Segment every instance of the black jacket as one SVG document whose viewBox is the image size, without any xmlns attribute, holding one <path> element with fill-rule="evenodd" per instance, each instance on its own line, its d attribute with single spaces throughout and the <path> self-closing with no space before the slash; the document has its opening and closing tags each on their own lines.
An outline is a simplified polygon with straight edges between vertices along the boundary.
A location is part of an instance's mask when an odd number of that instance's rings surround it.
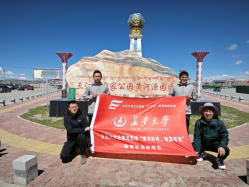
<svg viewBox="0 0 249 187">
<path fill-rule="evenodd" d="M 91 147 L 90 139 L 90 135 L 89 131 L 85 132 L 85 128 L 88 127 L 89 127 L 89 125 L 86 118 L 79 109 L 77 113 L 78 114 L 73 115 L 70 111 L 67 113 L 69 114 L 64 117 L 64 125 L 67 131 L 67 141 L 76 141 L 78 136 L 80 133 L 84 133 L 86 135 L 87 139 L 88 148 L 89 147 Z"/>
</svg>

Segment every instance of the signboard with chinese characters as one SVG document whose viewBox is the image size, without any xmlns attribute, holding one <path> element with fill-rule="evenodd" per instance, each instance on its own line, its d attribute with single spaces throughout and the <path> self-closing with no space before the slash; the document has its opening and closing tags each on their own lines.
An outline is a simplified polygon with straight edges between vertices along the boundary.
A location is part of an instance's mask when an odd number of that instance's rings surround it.
<svg viewBox="0 0 249 187">
<path fill-rule="evenodd" d="M 60 70 L 55 68 L 33 68 L 33 78 L 41 78 L 39 79 L 46 78 L 60 78 L 59 73 L 60 75 Z"/>
<path fill-rule="evenodd" d="M 115 153 L 140 154 L 174 155 L 189 156 L 194 156 L 195 154 L 194 150 L 190 141 L 186 127 L 186 97 L 144 98 L 134 98 L 122 97 L 100 94 L 97 100 L 91 126 L 91 137 L 92 149 L 94 152 Z"/>
<path fill-rule="evenodd" d="M 138 97 L 142 95 L 152 96 L 157 95 L 167 95 L 170 90 L 173 86 L 175 84 L 179 82 L 177 78 L 173 77 L 161 76 L 149 76 L 143 75 L 145 76 L 126 76 L 122 77 L 116 76 L 103 76 L 102 81 L 102 83 L 106 85 L 109 89 L 112 95 L 124 96 L 125 95 L 134 95 Z M 75 86 L 76 90 L 76 98 L 80 98 L 83 95 L 86 88 L 89 85 L 93 82 L 93 80 L 92 76 L 76 75 L 76 78 L 79 80 Z"/>
<path fill-rule="evenodd" d="M 59 74 L 59 70 L 52 70 L 54 69 L 50 70 L 46 69 L 42 71 L 41 72 L 41 76 L 44 78 L 58 78 Z"/>
</svg>

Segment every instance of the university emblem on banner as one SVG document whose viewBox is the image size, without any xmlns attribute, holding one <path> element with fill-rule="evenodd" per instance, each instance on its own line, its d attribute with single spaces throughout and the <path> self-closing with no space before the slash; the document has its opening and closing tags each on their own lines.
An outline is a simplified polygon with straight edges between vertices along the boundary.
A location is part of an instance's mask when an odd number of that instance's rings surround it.
<svg viewBox="0 0 249 187">
<path fill-rule="evenodd" d="M 128 120 L 127 116 L 122 114 L 120 114 L 116 115 L 113 119 L 113 127 L 116 128 L 124 128 L 128 122 Z"/>
</svg>

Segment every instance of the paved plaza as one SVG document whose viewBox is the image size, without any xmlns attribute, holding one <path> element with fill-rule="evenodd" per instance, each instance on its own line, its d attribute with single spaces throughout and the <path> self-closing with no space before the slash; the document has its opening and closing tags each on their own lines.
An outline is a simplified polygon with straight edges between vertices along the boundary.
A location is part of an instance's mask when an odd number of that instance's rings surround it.
<svg viewBox="0 0 249 187">
<path fill-rule="evenodd" d="M 30 109 L 46 103 L 46 97 L 40 97 L 35 99 L 8 105 L 4 107 L 0 107 L 0 139 L 2 143 L 0 150 L 0 186 L 13 186 L 13 178 L 12 161 L 23 155 L 37 155 L 38 161 L 39 176 L 29 183 L 28 186 L 112 186 L 233 186 L 247 186 L 246 181 L 246 161 L 249 157 L 249 140 L 248 136 L 249 128 L 249 123 L 240 126 L 229 130 L 229 146 L 231 153 L 225 162 L 227 170 L 219 170 L 215 160 L 215 153 L 209 153 L 204 162 L 196 163 L 195 157 L 171 156 L 145 155 L 105 154 L 106 153 L 87 154 L 88 157 L 86 165 L 80 165 L 80 156 L 76 157 L 71 163 L 66 164 L 62 164 L 59 155 L 63 145 L 66 140 L 66 131 L 52 128 L 37 124 L 20 118 L 19 116 Z M 223 105 L 230 106 L 249 113 L 249 103 L 228 100 L 202 93 L 202 97 L 208 100 L 218 101 Z M 60 97 L 61 93 L 54 93 L 49 95 L 50 100 Z M 193 139 L 192 134 L 189 139 Z"/>
</svg>

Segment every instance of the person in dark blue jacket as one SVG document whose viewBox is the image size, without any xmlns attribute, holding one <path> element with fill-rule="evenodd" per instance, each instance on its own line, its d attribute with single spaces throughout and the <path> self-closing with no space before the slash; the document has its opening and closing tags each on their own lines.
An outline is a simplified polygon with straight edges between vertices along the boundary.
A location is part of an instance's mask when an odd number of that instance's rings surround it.
<svg viewBox="0 0 249 187">
<path fill-rule="evenodd" d="M 219 113 L 219 109 L 216 107 L 211 103 L 205 103 L 204 106 L 199 107 L 199 113 L 203 115 L 202 116 L 201 119 L 197 120 L 195 124 L 194 137 L 193 147 L 196 152 L 197 158 L 198 156 L 197 161 L 203 161 L 203 159 L 206 155 L 205 150 L 214 152 L 218 152 L 218 156 L 216 160 L 220 169 L 226 169 L 224 162 L 225 158 L 226 159 L 230 152 L 229 148 L 227 147 L 229 139 L 228 138 L 228 134 L 229 134 L 225 126 L 222 121 L 220 121 L 218 117 Z"/>
<path fill-rule="evenodd" d="M 79 109 L 78 105 L 76 101 L 70 101 L 69 104 L 69 110 L 68 114 L 64 118 L 64 125 L 67 131 L 67 142 L 65 142 L 61 152 L 60 157 L 63 163 L 67 163 L 71 161 L 76 156 L 75 153 L 75 148 L 78 147 L 80 148 L 81 156 L 81 164 L 85 164 L 86 163 L 86 159 L 85 152 L 87 146 L 91 151 L 90 133 L 89 132 L 90 128 L 86 118 Z"/>
</svg>

